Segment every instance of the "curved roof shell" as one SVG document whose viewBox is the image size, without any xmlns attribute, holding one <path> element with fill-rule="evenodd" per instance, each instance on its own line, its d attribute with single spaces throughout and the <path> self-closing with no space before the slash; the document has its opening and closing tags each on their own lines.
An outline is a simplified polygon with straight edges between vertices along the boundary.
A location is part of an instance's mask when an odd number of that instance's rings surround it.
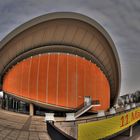
<svg viewBox="0 0 140 140">
<path fill-rule="evenodd" d="M 5 37 L 0 43 L 0 75 L 1 80 L 7 70 L 15 64 L 23 59 L 35 54 L 47 52 L 64 52 L 76 54 L 86 58 L 87 59 L 92 61 L 97 64 L 106 76 L 108 80 L 110 85 L 111 97 L 111 105 L 114 104 L 118 96 L 120 90 L 121 74 L 120 63 L 117 51 L 113 42 L 109 35 L 101 25 L 94 20 L 86 16 L 82 15 L 78 13 L 66 12 L 55 12 L 57 13 L 52 13 L 38 17 L 24 24 L 17 28 Z M 2 85 L 2 79 L 1 82 Z"/>
</svg>

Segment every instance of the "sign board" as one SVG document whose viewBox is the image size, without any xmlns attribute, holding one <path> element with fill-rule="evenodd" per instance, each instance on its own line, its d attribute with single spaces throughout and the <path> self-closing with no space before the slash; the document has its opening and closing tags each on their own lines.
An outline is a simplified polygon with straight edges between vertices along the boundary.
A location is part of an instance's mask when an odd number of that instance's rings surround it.
<svg viewBox="0 0 140 140">
<path fill-rule="evenodd" d="M 78 140 L 92 140 L 101 139 L 116 133 L 126 128 L 127 128 L 138 121 L 139 119 L 140 121 L 140 107 L 135 109 L 134 109 L 126 113 L 123 113 L 119 115 L 114 116 L 110 118 L 105 119 L 92 122 L 82 123 L 83 124 L 78 124 Z"/>
</svg>

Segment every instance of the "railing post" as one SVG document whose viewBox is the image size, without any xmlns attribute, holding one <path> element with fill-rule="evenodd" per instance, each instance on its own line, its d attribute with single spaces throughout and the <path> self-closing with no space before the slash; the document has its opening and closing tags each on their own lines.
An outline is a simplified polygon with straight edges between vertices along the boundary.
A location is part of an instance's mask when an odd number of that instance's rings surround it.
<svg viewBox="0 0 140 140">
<path fill-rule="evenodd" d="M 130 129 L 129 136 L 130 137 L 132 137 L 133 133 L 133 126 L 131 125 L 129 129 Z"/>
</svg>

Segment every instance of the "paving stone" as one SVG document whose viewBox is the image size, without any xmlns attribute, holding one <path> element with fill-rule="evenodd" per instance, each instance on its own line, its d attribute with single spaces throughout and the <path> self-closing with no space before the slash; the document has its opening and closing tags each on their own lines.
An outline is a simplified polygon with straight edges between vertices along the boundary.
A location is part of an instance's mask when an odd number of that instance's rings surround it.
<svg viewBox="0 0 140 140">
<path fill-rule="evenodd" d="M 42 117 L 35 116 L 31 117 L 28 115 L 24 115 L 12 112 L 10 112 L 0 109 L 0 140 L 51 140 L 48 134 L 47 133 L 46 128 L 46 124 L 44 122 L 44 118 Z"/>
</svg>

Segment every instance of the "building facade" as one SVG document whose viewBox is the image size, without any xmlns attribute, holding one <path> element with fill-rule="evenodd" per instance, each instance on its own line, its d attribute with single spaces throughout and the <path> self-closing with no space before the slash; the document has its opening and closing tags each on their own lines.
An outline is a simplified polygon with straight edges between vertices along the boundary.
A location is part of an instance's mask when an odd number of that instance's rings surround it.
<svg viewBox="0 0 140 140">
<path fill-rule="evenodd" d="M 2 40 L 0 44 L 0 80 L 1 90 L 7 95 L 23 103 L 33 104 L 38 107 L 42 107 L 50 110 L 65 111 L 74 111 L 84 104 L 84 98 L 88 96 L 93 100 L 96 100 L 100 102 L 100 106 L 92 108 L 91 111 L 94 112 L 100 110 L 106 110 L 114 105 L 119 94 L 121 77 L 119 57 L 114 44 L 110 36 L 97 22 L 90 18 L 77 13 L 64 12 L 52 13 L 38 17 L 22 25 L 13 31 Z"/>
</svg>

